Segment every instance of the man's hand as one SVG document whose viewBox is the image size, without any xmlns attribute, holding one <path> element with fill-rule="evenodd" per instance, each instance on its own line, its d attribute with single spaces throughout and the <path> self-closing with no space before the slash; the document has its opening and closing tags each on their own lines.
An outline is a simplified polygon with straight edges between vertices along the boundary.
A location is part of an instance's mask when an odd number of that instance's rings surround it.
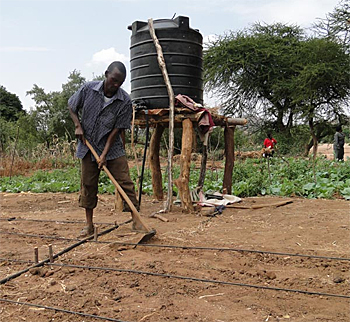
<svg viewBox="0 0 350 322">
<path fill-rule="evenodd" d="M 100 159 L 98 163 L 98 168 L 101 169 L 107 164 L 106 157 L 106 156 L 103 152 L 100 157 Z"/>
<path fill-rule="evenodd" d="M 76 138 L 81 140 L 85 146 L 85 139 L 82 127 L 80 126 L 79 126 L 75 128 L 75 136 Z"/>
</svg>

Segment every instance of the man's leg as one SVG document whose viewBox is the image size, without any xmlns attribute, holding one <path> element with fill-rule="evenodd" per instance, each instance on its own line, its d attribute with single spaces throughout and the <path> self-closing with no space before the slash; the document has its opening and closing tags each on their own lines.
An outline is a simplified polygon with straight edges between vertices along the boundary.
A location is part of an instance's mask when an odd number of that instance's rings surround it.
<svg viewBox="0 0 350 322">
<path fill-rule="evenodd" d="M 89 208 L 87 208 L 85 209 L 86 217 L 86 222 L 87 224 L 86 228 L 86 232 L 87 234 L 91 234 L 94 230 L 93 219 L 93 209 Z"/>
<path fill-rule="evenodd" d="M 97 203 L 98 182 L 100 171 L 96 162 L 91 160 L 91 154 L 90 152 L 82 159 L 81 168 L 81 187 L 79 199 L 79 206 L 85 208 L 86 220 L 86 227 L 82 233 L 83 234 L 86 232 L 87 235 L 92 234 L 94 229 L 93 220 L 93 209 L 96 207 Z"/>
<path fill-rule="evenodd" d="M 334 150 L 334 157 L 335 161 L 338 161 L 339 159 L 339 151 L 336 147 Z"/>
<path fill-rule="evenodd" d="M 124 191 L 127 195 L 138 211 L 139 209 L 139 203 L 136 197 L 135 189 L 134 184 L 130 177 L 129 169 L 127 160 L 125 156 L 123 156 L 116 159 L 107 161 L 107 167 L 113 176 Z M 127 204 L 125 210 L 131 212 L 131 210 Z"/>
</svg>

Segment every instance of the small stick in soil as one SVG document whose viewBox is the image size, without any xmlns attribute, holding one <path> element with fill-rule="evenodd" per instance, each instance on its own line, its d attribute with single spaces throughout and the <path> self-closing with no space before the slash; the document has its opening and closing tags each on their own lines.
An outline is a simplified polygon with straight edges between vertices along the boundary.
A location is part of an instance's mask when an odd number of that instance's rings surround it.
<svg viewBox="0 0 350 322">
<path fill-rule="evenodd" d="M 49 253 L 49 262 L 52 263 L 54 262 L 53 253 L 52 244 L 50 244 L 48 245 Z"/>
<path fill-rule="evenodd" d="M 34 250 L 34 262 L 37 263 L 39 262 L 38 249 L 38 247 L 35 247 Z"/>
<path fill-rule="evenodd" d="M 94 230 L 94 241 L 97 241 L 98 239 L 98 227 L 99 226 L 95 225 Z"/>
</svg>

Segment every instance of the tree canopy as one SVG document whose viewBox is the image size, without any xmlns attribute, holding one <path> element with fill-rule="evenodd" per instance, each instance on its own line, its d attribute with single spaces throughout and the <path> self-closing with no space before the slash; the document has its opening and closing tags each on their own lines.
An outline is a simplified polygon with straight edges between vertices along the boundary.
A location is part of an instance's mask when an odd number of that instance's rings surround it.
<svg viewBox="0 0 350 322">
<path fill-rule="evenodd" d="M 326 18 L 319 18 L 317 22 L 314 25 L 314 32 L 321 37 L 328 37 L 332 38 L 347 47 L 348 51 L 350 48 L 350 5 L 349 0 L 341 0 L 334 10 L 326 15 Z"/>
<path fill-rule="evenodd" d="M 21 102 L 19 98 L 16 94 L 11 93 L 7 91 L 5 87 L 0 85 L 0 117 L 5 120 L 8 121 L 16 121 L 19 117 L 21 113 L 25 113 Z"/>
<path fill-rule="evenodd" d="M 257 23 L 250 28 L 242 31 L 234 32 L 219 37 L 210 44 L 204 54 L 204 75 L 207 89 L 214 91 L 223 101 L 223 109 L 226 114 L 239 114 L 247 117 L 259 115 L 261 119 L 271 124 L 277 132 L 288 130 L 297 122 L 305 121 L 310 127 L 311 134 L 315 134 L 314 127 L 320 124 L 324 124 L 323 120 L 338 120 L 344 115 L 350 93 L 350 72 L 349 55 L 344 45 L 329 37 L 325 38 L 309 37 L 299 26 L 280 24 L 264 25 Z"/>
<path fill-rule="evenodd" d="M 75 70 L 68 76 L 68 82 L 62 85 L 62 92 L 57 91 L 46 93 L 44 89 L 34 84 L 32 89 L 26 93 L 32 97 L 36 104 L 35 109 L 32 113 L 33 118 L 36 120 L 36 126 L 44 141 L 49 142 L 54 134 L 59 137 L 63 137 L 67 136 L 74 139 L 74 125 L 70 118 L 67 107 L 67 103 L 70 96 L 82 86 L 86 82 L 85 78 L 81 76 L 80 72 Z"/>
</svg>

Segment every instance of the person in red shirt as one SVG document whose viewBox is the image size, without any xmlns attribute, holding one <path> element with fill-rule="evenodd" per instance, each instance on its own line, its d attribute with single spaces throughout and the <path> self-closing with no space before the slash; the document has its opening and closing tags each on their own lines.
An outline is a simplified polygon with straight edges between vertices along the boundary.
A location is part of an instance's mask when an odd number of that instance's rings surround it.
<svg viewBox="0 0 350 322">
<path fill-rule="evenodd" d="M 274 148 L 277 143 L 276 139 L 273 138 L 271 134 L 272 133 L 267 133 L 267 137 L 264 141 L 265 152 L 263 154 L 264 157 L 272 157 L 274 153 Z"/>
</svg>

